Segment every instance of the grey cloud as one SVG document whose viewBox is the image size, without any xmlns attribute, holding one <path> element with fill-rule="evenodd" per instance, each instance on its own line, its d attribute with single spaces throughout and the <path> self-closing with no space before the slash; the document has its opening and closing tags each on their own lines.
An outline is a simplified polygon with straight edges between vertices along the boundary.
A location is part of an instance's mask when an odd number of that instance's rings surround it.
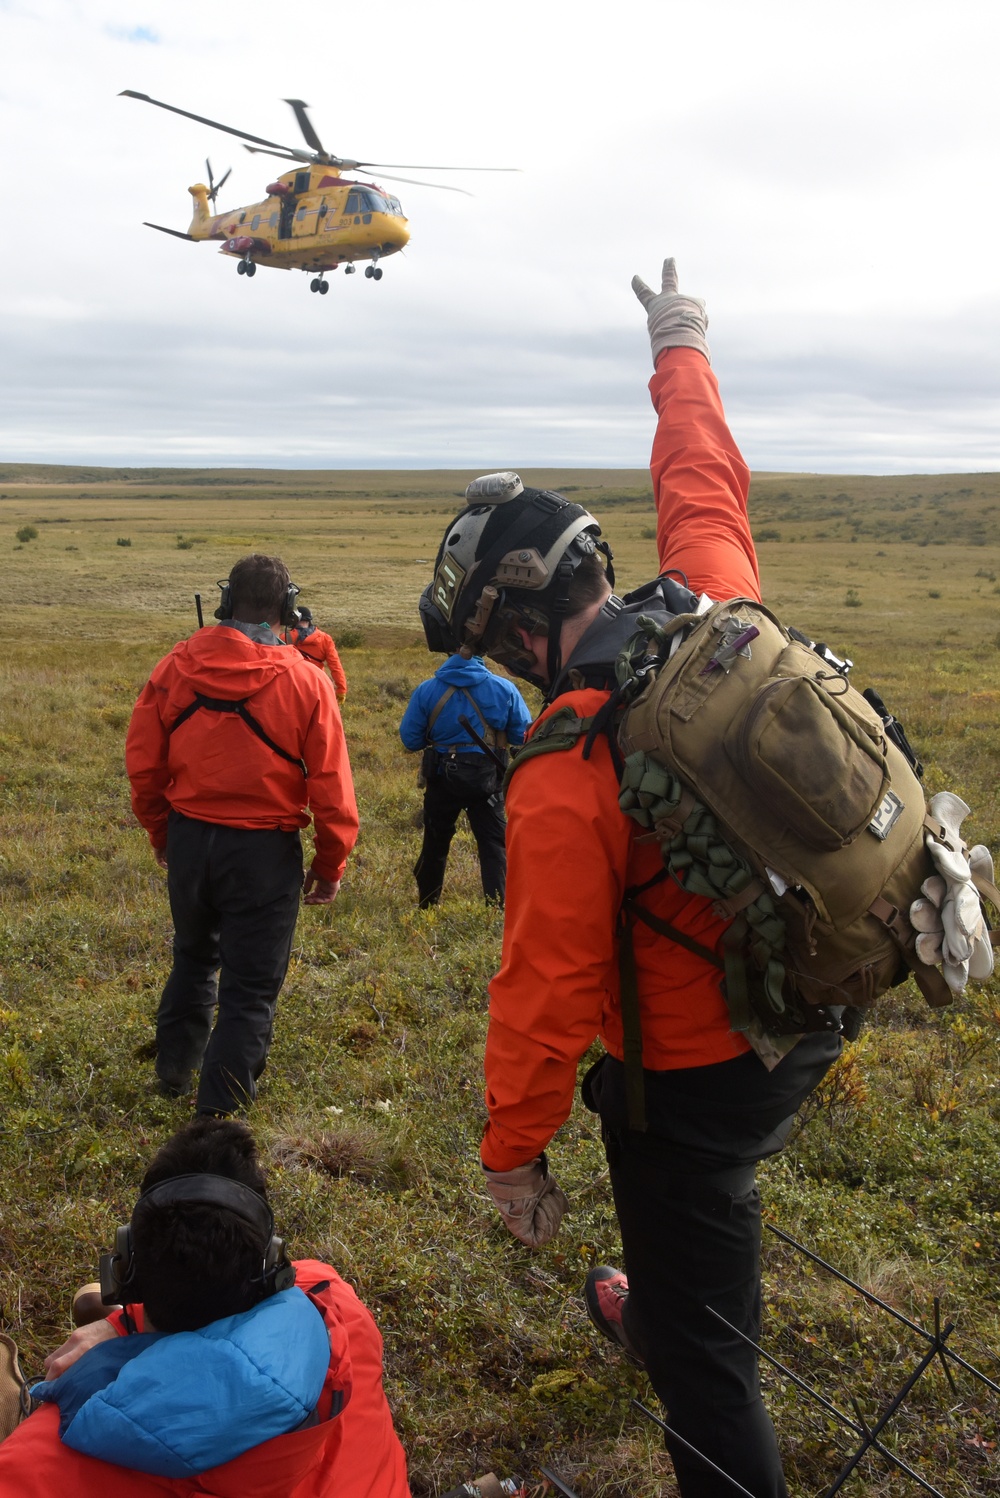
<svg viewBox="0 0 1000 1498">
<path fill-rule="evenodd" d="M 277 320 L 248 332 L 144 319 L 49 321 L 10 319 L 0 449 L 9 460 L 298 466 L 444 466 L 502 462 L 640 467 L 647 459 L 654 418 L 645 389 L 651 371 L 642 332 L 613 326 L 560 335 L 494 323 L 477 329 L 474 340 L 413 309 L 394 326 L 313 344 L 305 357 Z M 784 323 L 776 330 L 774 319 L 735 318 L 713 336 L 715 363 L 732 428 L 753 467 L 829 471 L 907 471 L 1000 466 L 1000 342 L 995 309 L 985 309 L 962 325 L 823 318 Z"/>
</svg>

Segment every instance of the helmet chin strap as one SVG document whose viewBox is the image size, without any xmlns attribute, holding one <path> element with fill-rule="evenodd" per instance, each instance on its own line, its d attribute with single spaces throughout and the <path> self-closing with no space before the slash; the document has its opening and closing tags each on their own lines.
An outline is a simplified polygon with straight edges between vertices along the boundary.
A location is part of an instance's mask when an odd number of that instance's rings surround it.
<svg viewBox="0 0 1000 1498">
<path fill-rule="evenodd" d="M 557 568 L 555 584 L 555 593 L 549 614 L 549 628 L 547 650 L 547 666 L 548 680 L 546 701 L 557 681 L 562 670 L 561 647 L 561 630 L 569 605 L 569 590 L 574 574 L 574 567 L 564 559 Z"/>
</svg>

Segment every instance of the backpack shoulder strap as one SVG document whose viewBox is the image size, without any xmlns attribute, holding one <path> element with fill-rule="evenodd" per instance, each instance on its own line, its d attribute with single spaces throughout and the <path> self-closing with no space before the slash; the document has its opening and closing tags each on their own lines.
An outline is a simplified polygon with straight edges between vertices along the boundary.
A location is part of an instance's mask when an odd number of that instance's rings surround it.
<svg viewBox="0 0 1000 1498">
<path fill-rule="evenodd" d="M 432 740 L 432 730 L 443 708 L 454 694 L 456 690 L 454 686 L 448 686 L 435 703 L 429 714 L 425 734 L 429 746 Z"/>
<path fill-rule="evenodd" d="M 479 705 L 471 693 L 467 688 L 463 687 L 461 689 L 462 694 L 473 708 L 484 728 L 488 733 L 493 731 L 491 727 L 488 723 Z"/>
<path fill-rule="evenodd" d="M 594 722 L 594 716 L 580 718 L 572 708 L 567 706 L 554 713 L 540 724 L 527 742 L 512 752 L 513 758 L 504 778 L 504 790 L 506 790 L 516 769 L 539 755 L 568 750 L 589 733 Z"/>
</svg>

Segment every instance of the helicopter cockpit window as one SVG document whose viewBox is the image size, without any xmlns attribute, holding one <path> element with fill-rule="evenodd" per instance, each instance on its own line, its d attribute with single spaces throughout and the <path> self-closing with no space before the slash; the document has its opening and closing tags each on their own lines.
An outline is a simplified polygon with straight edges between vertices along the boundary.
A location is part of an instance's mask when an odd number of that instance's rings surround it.
<svg viewBox="0 0 1000 1498">
<path fill-rule="evenodd" d="M 362 210 L 362 194 L 356 191 L 351 191 L 348 195 L 345 207 L 343 211 L 346 214 L 359 214 Z"/>
</svg>

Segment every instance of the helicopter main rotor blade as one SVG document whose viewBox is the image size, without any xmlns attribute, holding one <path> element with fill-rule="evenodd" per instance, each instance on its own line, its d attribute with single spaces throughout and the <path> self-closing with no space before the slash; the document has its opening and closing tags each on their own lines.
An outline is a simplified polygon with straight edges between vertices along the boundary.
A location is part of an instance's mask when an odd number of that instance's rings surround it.
<svg viewBox="0 0 1000 1498">
<path fill-rule="evenodd" d="M 130 90 L 123 90 L 119 95 L 143 101 L 230 134 L 265 147 L 271 146 L 283 150 L 293 149 L 256 136 L 235 128 L 154 99 L 146 94 Z"/>
<path fill-rule="evenodd" d="M 264 154 L 284 160 L 313 163 L 315 159 L 313 153 L 286 147 L 284 151 L 270 150 L 245 144 L 244 149 L 253 154 Z"/>
<path fill-rule="evenodd" d="M 293 109 L 300 129 L 308 145 L 321 156 L 327 155 L 317 134 L 307 114 L 308 106 L 302 101 L 298 99 L 286 99 L 285 101 Z"/>
<path fill-rule="evenodd" d="M 183 231 L 179 231 L 152 223 L 148 221 L 143 221 L 144 226 L 150 227 L 178 238 L 194 242 L 194 237 L 189 233 Z"/>
<path fill-rule="evenodd" d="M 446 190 L 470 196 L 476 195 L 467 190 L 447 184 L 433 183 L 399 176 L 391 173 L 381 172 L 379 177 L 389 180 L 408 183 L 412 185 L 420 185 L 441 190 Z"/>
<path fill-rule="evenodd" d="M 423 164 L 414 164 L 382 163 L 361 161 L 352 163 L 352 168 L 378 168 L 383 166 L 391 169 L 410 170 L 460 171 L 521 173 L 523 169 L 517 168 L 462 166 L 434 166 Z"/>
</svg>

